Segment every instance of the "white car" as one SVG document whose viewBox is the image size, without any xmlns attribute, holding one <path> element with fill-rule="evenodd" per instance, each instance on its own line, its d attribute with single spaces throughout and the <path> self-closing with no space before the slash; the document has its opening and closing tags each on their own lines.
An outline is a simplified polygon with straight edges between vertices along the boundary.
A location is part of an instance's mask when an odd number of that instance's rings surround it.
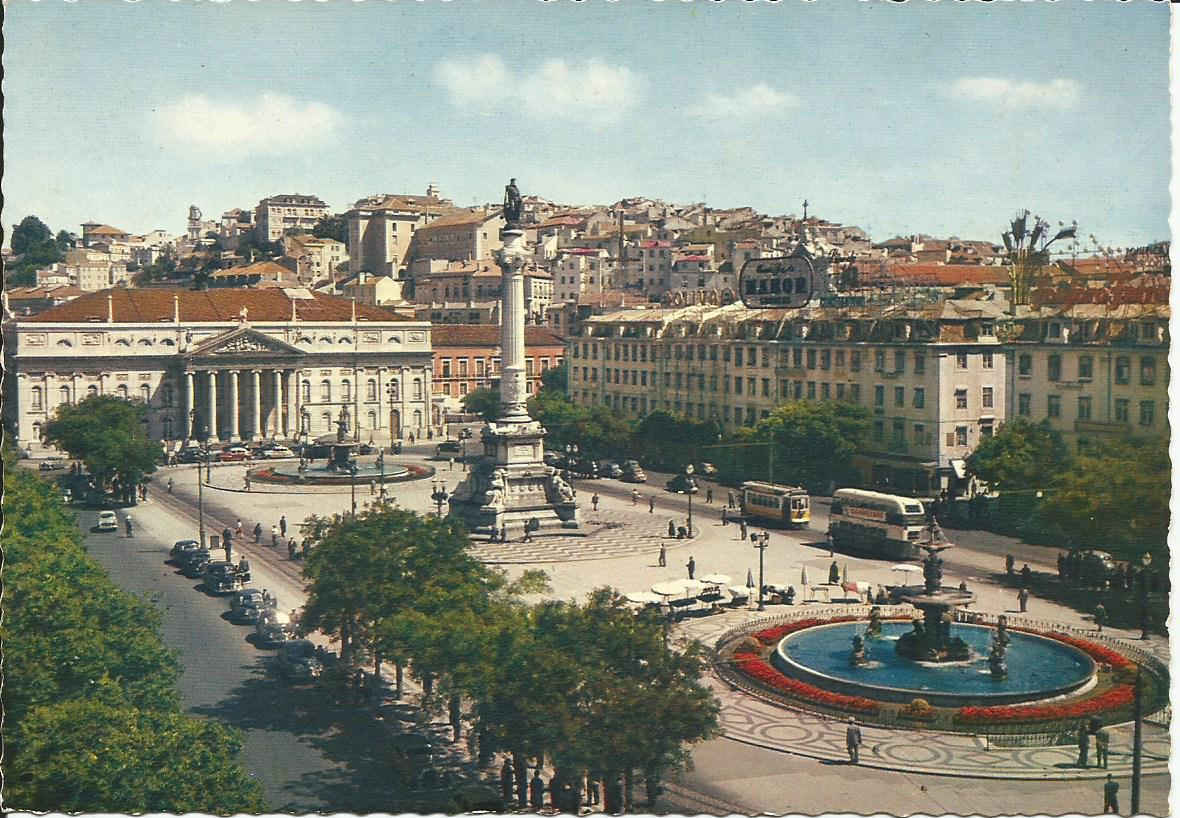
<svg viewBox="0 0 1180 818">
<path fill-rule="evenodd" d="M 101 531 L 114 531 L 118 530 L 118 520 L 115 511 L 104 510 L 99 512 L 96 528 Z"/>
<path fill-rule="evenodd" d="M 276 445 L 265 449 L 261 452 L 262 457 L 269 459 L 286 458 L 290 458 L 295 456 L 292 450 L 285 446 L 280 445 Z"/>
</svg>

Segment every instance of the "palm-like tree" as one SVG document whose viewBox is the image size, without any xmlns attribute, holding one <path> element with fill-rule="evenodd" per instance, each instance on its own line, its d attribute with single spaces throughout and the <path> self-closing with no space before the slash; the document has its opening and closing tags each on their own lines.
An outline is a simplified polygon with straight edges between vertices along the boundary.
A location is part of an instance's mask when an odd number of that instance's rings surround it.
<svg viewBox="0 0 1180 818">
<path fill-rule="evenodd" d="M 1030 225 L 1029 220 L 1030 212 L 1024 209 L 1011 223 L 1011 229 L 1002 234 L 1009 262 L 1009 273 L 1012 291 L 1011 302 L 1013 306 L 1028 303 L 1031 288 L 1039 276 L 1042 269 L 1048 265 L 1050 256 L 1049 247 L 1060 238 L 1076 238 L 1077 224 L 1076 220 L 1068 227 L 1059 221 L 1059 229 L 1052 239 L 1048 237 L 1049 223 L 1034 214 Z"/>
</svg>

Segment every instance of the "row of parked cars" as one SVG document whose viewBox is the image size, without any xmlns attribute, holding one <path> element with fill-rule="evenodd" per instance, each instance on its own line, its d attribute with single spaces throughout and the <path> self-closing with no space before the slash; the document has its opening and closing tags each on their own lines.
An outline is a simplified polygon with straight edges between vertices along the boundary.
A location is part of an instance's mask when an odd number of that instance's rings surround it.
<svg viewBox="0 0 1180 818">
<path fill-rule="evenodd" d="M 265 443 L 251 448 L 241 445 L 228 445 L 218 449 L 211 449 L 199 446 L 186 446 L 177 453 L 177 461 L 181 463 L 196 463 L 211 460 L 222 462 L 244 461 L 249 457 L 260 459 L 277 459 L 294 457 L 295 453 L 287 446 L 276 443 Z"/>
<path fill-rule="evenodd" d="M 637 460 L 625 460 L 621 462 L 610 460 L 600 460 L 574 455 L 565 455 L 547 450 L 544 454 L 544 462 L 549 465 L 566 471 L 577 477 L 589 479 L 608 478 L 620 479 L 625 482 L 638 483 L 646 482 L 647 476 Z"/>
</svg>

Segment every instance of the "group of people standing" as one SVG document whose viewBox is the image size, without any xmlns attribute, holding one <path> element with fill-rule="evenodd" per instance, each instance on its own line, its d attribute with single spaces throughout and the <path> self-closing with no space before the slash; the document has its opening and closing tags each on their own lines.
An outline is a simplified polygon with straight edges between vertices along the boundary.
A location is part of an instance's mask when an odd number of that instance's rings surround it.
<svg viewBox="0 0 1180 818">
<path fill-rule="evenodd" d="M 535 766 L 531 780 L 524 769 L 519 776 L 510 758 L 506 758 L 501 767 L 499 776 L 501 796 L 506 805 L 514 801 L 521 807 L 528 807 L 535 811 L 550 807 L 564 814 L 578 815 L 583 807 L 596 807 L 601 803 L 605 812 L 616 813 L 621 811 L 623 796 L 623 783 L 620 776 L 612 781 L 597 773 L 582 771 L 571 775 L 557 769 L 548 781 L 543 778 L 541 764 Z"/>
</svg>

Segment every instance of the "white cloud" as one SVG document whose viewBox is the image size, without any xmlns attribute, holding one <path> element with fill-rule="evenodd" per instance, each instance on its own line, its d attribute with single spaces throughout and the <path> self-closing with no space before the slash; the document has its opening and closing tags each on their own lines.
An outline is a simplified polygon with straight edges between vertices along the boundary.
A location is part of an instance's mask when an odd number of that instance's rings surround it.
<svg viewBox="0 0 1180 818">
<path fill-rule="evenodd" d="M 963 77 L 953 83 L 947 92 L 952 97 L 991 104 L 1001 108 L 1016 110 L 1032 108 L 1048 108 L 1064 110 L 1074 107 L 1081 99 L 1081 84 L 1071 79 L 1057 78 L 1045 82 L 1019 81 L 993 76 Z"/>
<path fill-rule="evenodd" d="M 237 155 L 284 154 L 332 143 L 337 138 L 344 122 L 344 116 L 330 105 L 313 101 L 302 102 L 286 95 L 264 93 L 251 100 L 216 100 L 200 94 L 187 96 L 154 112 L 153 122 L 156 135 L 162 142 L 186 149 Z"/>
<path fill-rule="evenodd" d="M 625 66 L 612 66 L 594 58 L 575 63 L 560 59 L 548 60 L 531 73 L 513 73 L 499 56 L 489 54 L 469 59 L 444 60 L 434 67 L 435 81 L 448 92 L 453 105 L 483 113 L 502 110 L 505 104 L 517 102 L 525 114 L 535 119 L 554 117 L 578 121 L 590 125 L 617 122 L 625 111 L 634 106 L 642 94 L 642 79 Z"/>
<path fill-rule="evenodd" d="M 798 104 L 798 98 L 791 94 L 777 90 L 764 83 L 758 83 L 729 96 L 713 93 L 707 94 L 699 108 L 695 112 L 699 118 L 724 120 L 773 116 L 781 114 Z"/>
</svg>

